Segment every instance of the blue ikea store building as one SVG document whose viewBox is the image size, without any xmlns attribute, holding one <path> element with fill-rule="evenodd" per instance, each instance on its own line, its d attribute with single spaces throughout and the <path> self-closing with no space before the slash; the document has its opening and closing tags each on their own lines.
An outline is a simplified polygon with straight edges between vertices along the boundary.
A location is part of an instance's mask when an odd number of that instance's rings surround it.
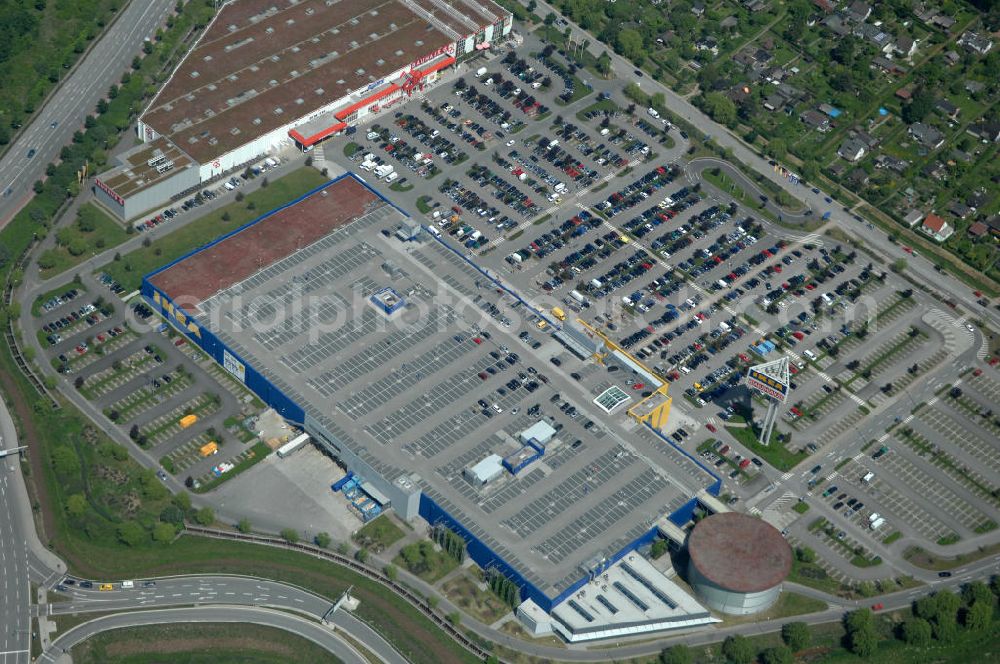
<svg viewBox="0 0 1000 664">
<path fill-rule="evenodd" d="M 595 576 L 628 554 L 652 542 L 658 535 L 658 529 L 654 526 L 605 559 L 575 583 L 548 593 L 518 568 L 517 560 L 507 560 L 473 533 L 469 525 L 453 515 L 431 487 L 411 485 L 402 477 L 383 477 L 372 459 L 345 442 L 337 424 L 310 412 L 308 406 L 299 403 L 225 343 L 215 333 L 150 281 L 159 273 L 303 200 L 343 178 L 353 177 L 387 203 L 392 204 L 353 175 L 347 173 L 215 240 L 167 264 L 143 278 L 140 293 L 144 301 L 190 341 L 242 382 L 266 404 L 291 423 L 304 428 L 325 451 L 335 457 L 357 476 L 371 483 L 401 517 L 408 520 L 419 516 L 432 525 L 444 525 L 466 539 L 468 556 L 483 569 L 495 569 L 519 585 L 522 600 L 531 599 L 545 611 L 549 611 L 591 580 Z M 693 462 L 713 480 L 705 487 L 710 494 L 718 496 L 723 482 L 698 460 L 659 432 L 643 424 L 666 444 Z M 667 516 L 678 527 L 690 522 L 698 500 L 692 495 L 681 507 Z M 439 238 L 432 238 L 460 256 L 483 275 L 493 279 L 487 272 Z M 506 284 L 494 280 L 495 285 L 528 304 Z"/>
</svg>

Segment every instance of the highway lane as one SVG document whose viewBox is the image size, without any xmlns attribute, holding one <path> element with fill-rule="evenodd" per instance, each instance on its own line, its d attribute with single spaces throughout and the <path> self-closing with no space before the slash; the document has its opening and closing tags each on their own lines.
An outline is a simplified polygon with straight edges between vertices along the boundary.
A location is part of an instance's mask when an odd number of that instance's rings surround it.
<svg viewBox="0 0 1000 664">
<path fill-rule="evenodd" d="M 329 628 L 301 617 L 275 610 L 257 607 L 206 606 L 199 607 L 164 609 L 117 614 L 100 617 L 77 626 L 57 638 L 43 654 L 39 662 L 55 662 L 61 654 L 94 635 L 104 631 L 128 627 L 169 623 L 213 622 L 218 623 L 248 623 L 269 626 L 284 630 L 311 641 L 326 649 L 346 664 L 367 664 L 367 660 L 351 645 Z"/>
<path fill-rule="evenodd" d="M 0 161 L 0 229 L 32 197 L 32 184 L 44 176 L 46 165 L 57 160 L 61 147 L 71 141 L 73 133 L 82 127 L 85 117 L 93 112 L 99 99 L 103 98 L 112 84 L 118 83 L 123 72 L 130 68 L 133 57 L 140 53 L 144 40 L 152 37 L 174 7 L 174 0 L 138 0 L 129 3 L 113 23 L 84 56 L 59 87 L 36 112 Z M 26 157 L 31 150 L 37 151 L 31 158 Z"/>
<path fill-rule="evenodd" d="M 29 660 L 31 625 L 30 621 L 32 599 L 30 589 L 31 580 L 42 584 L 55 581 L 65 570 L 65 565 L 43 547 L 35 533 L 28 496 L 21 473 L 18 455 L 14 454 L 0 459 L 0 664 L 26 664 Z M 4 402 L 0 398 L 0 449 L 12 449 L 19 445 L 15 427 Z"/>
</svg>

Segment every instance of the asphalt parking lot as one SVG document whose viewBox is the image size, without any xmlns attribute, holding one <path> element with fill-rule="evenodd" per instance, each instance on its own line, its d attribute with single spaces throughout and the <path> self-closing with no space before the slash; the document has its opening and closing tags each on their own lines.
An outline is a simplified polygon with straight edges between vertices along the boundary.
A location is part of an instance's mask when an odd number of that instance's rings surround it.
<svg viewBox="0 0 1000 664">
<path fill-rule="evenodd" d="M 48 360 L 74 383 L 74 388 L 106 417 L 110 425 L 121 426 L 137 444 L 161 459 L 164 471 L 175 473 L 182 482 L 188 476 L 205 483 L 214 476 L 213 469 L 224 463 L 232 463 L 246 453 L 246 442 L 252 438 L 248 431 L 234 424 L 251 415 L 255 408 L 246 391 L 217 373 L 213 374 L 205 358 L 154 318 L 138 298 L 123 303 L 108 284 L 91 275 L 81 275 L 80 282 L 66 286 L 79 292 L 73 298 L 62 298 L 60 303 L 43 302 L 38 319 L 40 341 L 45 341 Z M 201 456 L 200 449 L 209 442 L 217 443 L 218 453 Z M 183 428 L 179 422 L 182 417 L 194 414 L 198 421 Z"/>
</svg>

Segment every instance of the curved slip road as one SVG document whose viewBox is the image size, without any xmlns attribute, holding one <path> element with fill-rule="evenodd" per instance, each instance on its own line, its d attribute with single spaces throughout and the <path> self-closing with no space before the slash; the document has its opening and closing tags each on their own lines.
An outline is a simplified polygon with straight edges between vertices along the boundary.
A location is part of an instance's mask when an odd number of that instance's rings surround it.
<svg viewBox="0 0 1000 664">
<path fill-rule="evenodd" d="M 116 614 L 100 617 L 77 626 L 56 639 L 37 661 L 44 662 L 55 662 L 74 646 L 101 632 L 128 627 L 173 623 L 211 622 L 218 623 L 249 623 L 268 626 L 283 630 L 309 640 L 324 648 L 346 664 L 368 664 L 367 660 L 355 649 L 329 628 L 303 618 L 276 610 L 257 607 L 205 606 L 186 608 L 162 609 Z"/>
</svg>

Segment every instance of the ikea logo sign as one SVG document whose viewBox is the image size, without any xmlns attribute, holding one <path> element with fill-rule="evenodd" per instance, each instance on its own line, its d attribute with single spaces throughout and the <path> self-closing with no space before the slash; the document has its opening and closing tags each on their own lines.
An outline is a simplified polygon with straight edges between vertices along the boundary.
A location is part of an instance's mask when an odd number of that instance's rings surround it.
<svg viewBox="0 0 1000 664">
<path fill-rule="evenodd" d="M 153 291 L 153 302 L 158 305 L 165 315 L 176 323 L 181 328 L 189 332 L 200 339 L 201 335 L 200 329 L 194 321 L 187 316 L 181 308 L 175 307 L 171 301 L 161 295 L 158 291 Z"/>
</svg>

